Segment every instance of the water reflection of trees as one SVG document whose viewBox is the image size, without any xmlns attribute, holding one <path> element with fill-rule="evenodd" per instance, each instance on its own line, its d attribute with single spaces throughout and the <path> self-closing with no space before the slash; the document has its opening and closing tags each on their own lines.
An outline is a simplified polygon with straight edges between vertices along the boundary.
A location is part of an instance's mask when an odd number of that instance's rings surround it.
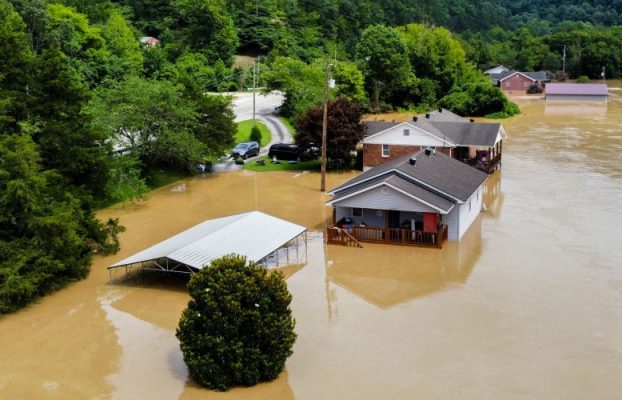
<svg viewBox="0 0 622 400">
<path fill-rule="evenodd" d="M 329 318 L 335 314 L 338 303 L 333 284 L 347 289 L 370 303 L 382 308 L 388 308 L 464 284 L 468 279 L 481 252 L 481 218 L 478 218 L 473 224 L 460 242 L 449 242 L 441 249 L 423 249 L 404 246 L 394 246 L 366 244 L 363 249 L 337 246 L 327 246 L 327 287 L 326 287 L 329 305 Z"/>
</svg>

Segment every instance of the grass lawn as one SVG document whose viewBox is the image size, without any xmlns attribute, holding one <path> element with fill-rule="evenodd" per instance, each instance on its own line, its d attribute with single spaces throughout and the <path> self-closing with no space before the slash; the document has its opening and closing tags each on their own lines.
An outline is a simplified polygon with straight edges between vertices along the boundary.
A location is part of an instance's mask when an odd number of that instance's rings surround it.
<svg viewBox="0 0 622 400">
<path fill-rule="evenodd" d="M 159 168 L 152 171 L 145 179 L 148 187 L 153 190 L 159 187 L 164 186 L 179 180 L 184 179 L 193 175 L 187 171 L 183 171 L 164 169 Z"/>
<path fill-rule="evenodd" d="M 244 168 L 250 170 L 260 172 L 285 171 L 310 170 L 320 170 L 320 160 L 304 161 L 291 164 L 287 161 L 283 161 L 279 164 L 272 164 L 270 159 L 266 156 L 262 156 L 259 160 L 264 160 L 265 165 L 261 166 L 257 164 L 256 160 L 252 161 L 246 163 Z"/>
<path fill-rule="evenodd" d="M 289 132 L 293 138 L 295 135 L 295 129 L 291 123 L 290 120 L 284 117 L 280 116 L 276 117 L 286 126 L 289 131 Z"/>
<path fill-rule="evenodd" d="M 238 127 L 235 137 L 235 144 L 245 142 L 250 140 L 250 135 L 253 124 L 253 120 L 247 120 L 239 122 L 237 125 Z M 261 140 L 260 147 L 264 147 L 270 142 L 271 138 L 271 134 L 267 126 L 259 121 L 255 122 L 260 129 L 262 137 Z"/>
</svg>

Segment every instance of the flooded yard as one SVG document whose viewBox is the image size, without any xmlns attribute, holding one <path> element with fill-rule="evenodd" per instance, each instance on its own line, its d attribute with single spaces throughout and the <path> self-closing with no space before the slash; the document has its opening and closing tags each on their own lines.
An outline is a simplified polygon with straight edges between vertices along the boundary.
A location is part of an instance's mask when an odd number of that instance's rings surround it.
<svg viewBox="0 0 622 400">
<path fill-rule="evenodd" d="M 615 91 L 605 108 L 577 106 L 566 109 L 536 100 L 523 100 L 523 114 L 504 124 L 509 137 L 504 144 L 502 169 L 489 179 L 485 201 L 487 207 L 460 243 L 449 242 L 442 250 L 367 244 L 362 249 L 323 245 L 322 229 L 331 218 L 331 210 L 323 204 L 329 197 L 319 192 L 318 173 L 258 173 L 243 171 L 190 179 L 154 191 L 145 202 L 102 210 L 100 217 L 118 217 L 128 230 L 122 235 L 122 252 L 111 257 L 96 257 L 89 277 L 17 313 L 0 318 L 0 399 L 377 399 L 381 398 L 506 399 L 619 399 L 622 388 L 622 214 L 619 205 L 622 195 L 622 100 Z M 298 338 L 285 372 L 274 382 L 220 393 L 205 391 L 189 380 L 174 333 L 178 319 L 189 298 L 182 280 L 176 278 L 121 285 L 108 285 L 107 266 L 203 220 L 256 209 L 310 228 L 307 266 L 286 270 Z M 330 174 L 328 188 L 351 178 L 354 173 Z"/>
</svg>

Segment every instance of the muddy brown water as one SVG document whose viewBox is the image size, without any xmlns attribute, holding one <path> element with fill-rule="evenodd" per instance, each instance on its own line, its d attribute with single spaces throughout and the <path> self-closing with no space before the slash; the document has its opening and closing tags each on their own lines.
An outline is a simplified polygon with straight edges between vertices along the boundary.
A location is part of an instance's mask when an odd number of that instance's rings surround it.
<svg viewBox="0 0 622 400">
<path fill-rule="evenodd" d="M 307 266 L 286 270 L 299 336 L 284 373 L 274 382 L 218 394 L 200 388 L 189 379 L 174 334 L 180 313 L 189 299 L 182 280 L 157 279 L 109 286 L 106 266 L 205 219 L 257 209 L 320 231 L 332 213 L 322 204 L 327 198 L 318 191 L 318 174 L 237 172 L 187 180 L 154 191 L 145 202 L 102 210 L 100 217 L 117 216 L 128 229 L 122 236 L 123 251 L 113 257 L 96 257 L 89 277 L 19 312 L 0 318 L 0 399 L 379 399 L 430 398 L 457 399 L 619 399 L 622 391 L 622 219 L 620 204 L 622 197 L 622 91 L 614 91 L 607 107 L 576 105 L 567 109 L 534 100 L 520 100 L 524 114 L 505 123 L 509 137 L 504 144 L 503 167 L 488 181 L 486 208 L 463 240 L 438 250 L 366 244 L 364 249 L 325 246 L 317 233 L 309 241 Z M 334 186 L 354 174 L 331 174 L 328 186 Z"/>
</svg>

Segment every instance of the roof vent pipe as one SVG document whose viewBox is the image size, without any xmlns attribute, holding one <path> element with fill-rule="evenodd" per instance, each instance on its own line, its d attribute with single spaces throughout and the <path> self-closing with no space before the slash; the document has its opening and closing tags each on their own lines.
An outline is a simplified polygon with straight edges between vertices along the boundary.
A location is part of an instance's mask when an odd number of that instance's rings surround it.
<svg viewBox="0 0 622 400">
<path fill-rule="evenodd" d="M 412 157 L 409 159 L 409 163 L 411 166 L 415 166 L 416 165 L 416 161 L 417 161 L 416 157 Z"/>
<path fill-rule="evenodd" d="M 430 148 L 426 148 L 424 151 L 426 156 L 430 157 L 432 153 L 432 150 Z"/>
<path fill-rule="evenodd" d="M 430 113 L 426 113 L 426 118 L 430 119 L 428 118 L 430 118 Z"/>
<path fill-rule="evenodd" d="M 443 109 L 441 108 L 439 108 L 438 111 L 440 113 L 442 113 Z"/>
<path fill-rule="evenodd" d="M 476 121 L 474 119 L 470 119 L 470 123 L 474 123 Z"/>
<path fill-rule="evenodd" d="M 418 118 L 417 116 L 414 116 L 413 119 L 414 122 L 417 122 Z"/>
</svg>

